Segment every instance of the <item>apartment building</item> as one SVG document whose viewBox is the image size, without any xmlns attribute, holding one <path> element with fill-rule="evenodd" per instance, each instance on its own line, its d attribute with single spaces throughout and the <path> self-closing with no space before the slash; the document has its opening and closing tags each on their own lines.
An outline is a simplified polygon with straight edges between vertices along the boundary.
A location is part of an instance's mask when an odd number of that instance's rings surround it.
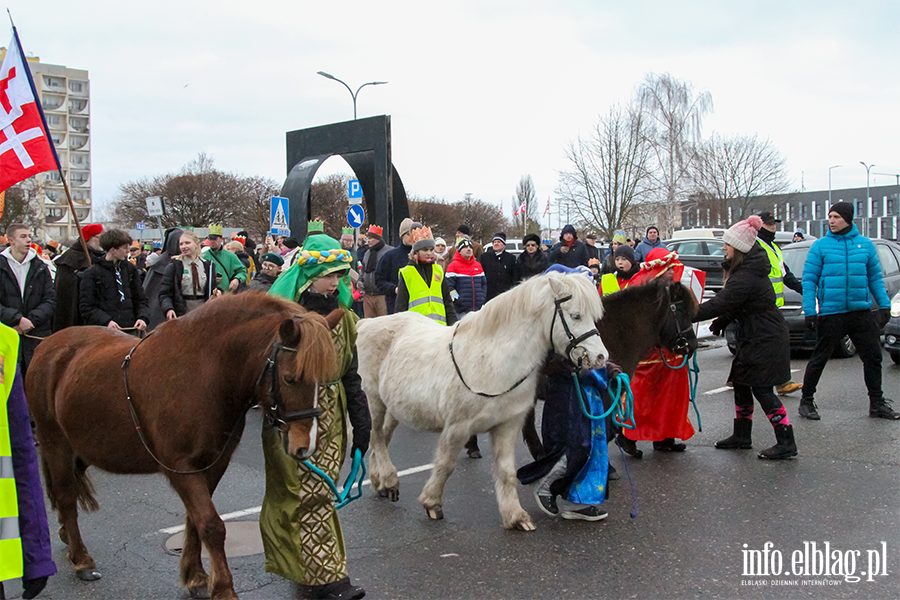
<svg viewBox="0 0 900 600">
<path fill-rule="evenodd" d="M 90 87 L 88 71 L 44 63 L 37 57 L 26 57 L 47 121 L 76 209 L 77 218 L 82 222 L 89 222 L 91 215 Z M 43 232 L 38 232 L 38 237 L 43 239 L 68 240 L 77 237 L 73 216 L 67 202 L 63 185 L 58 172 L 52 171 L 36 175 L 32 179 L 43 202 L 40 207 L 40 218 L 43 225 Z M 0 62 L 5 56 L 7 48 L 0 48 Z"/>
</svg>

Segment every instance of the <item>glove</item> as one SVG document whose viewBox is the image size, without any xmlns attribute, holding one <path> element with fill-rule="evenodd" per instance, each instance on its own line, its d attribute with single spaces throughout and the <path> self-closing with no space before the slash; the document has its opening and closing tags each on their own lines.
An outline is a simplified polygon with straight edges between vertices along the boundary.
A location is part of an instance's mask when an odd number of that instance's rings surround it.
<svg viewBox="0 0 900 600">
<path fill-rule="evenodd" d="M 624 371 L 621 368 L 621 367 L 611 361 L 607 360 L 606 363 L 607 380 L 611 382 L 620 374 Z"/>
<path fill-rule="evenodd" d="M 878 325 L 879 329 L 883 328 L 889 321 L 891 317 L 891 312 L 889 308 L 883 308 L 878 310 L 876 317 L 876 322 Z"/>
<path fill-rule="evenodd" d="M 369 435 L 358 434 L 354 430 L 354 438 L 349 457 L 351 458 L 355 457 L 356 448 L 360 450 L 362 456 L 364 457 L 369 447 Z"/>
<path fill-rule="evenodd" d="M 729 323 L 728 319 L 724 317 L 718 317 L 713 320 L 709 327 L 711 333 L 715 336 L 719 336 L 723 335 L 725 329 Z"/>
<path fill-rule="evenodd" d="M 805 322 L 806 326 L 809 330 L 814 331 L 817 329 L 817 323 L 818 317 L 815 315 L 809 315 L 805 317 Z"/>
</svg>

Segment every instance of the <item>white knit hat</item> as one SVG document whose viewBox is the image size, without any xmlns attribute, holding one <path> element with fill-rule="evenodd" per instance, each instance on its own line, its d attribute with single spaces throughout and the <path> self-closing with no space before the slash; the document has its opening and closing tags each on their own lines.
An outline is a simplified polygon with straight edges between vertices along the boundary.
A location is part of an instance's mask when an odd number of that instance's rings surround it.
<svg viewBox="0 0 900 600">
<path fill-rule="evenodd" d="M 739 222 L 728 229 L 723 236 L 723 241 L 743 253 L 748 253 L 755 243 L 759 230 L 762 226 L 763 222 L 759 216 L 753 215 L 747 219 Z"/>
</svg>

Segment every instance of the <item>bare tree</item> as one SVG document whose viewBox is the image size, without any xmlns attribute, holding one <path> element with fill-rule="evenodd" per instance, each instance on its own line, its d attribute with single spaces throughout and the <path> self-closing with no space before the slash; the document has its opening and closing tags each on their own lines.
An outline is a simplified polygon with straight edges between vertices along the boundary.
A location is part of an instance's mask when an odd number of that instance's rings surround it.
<svg viewBox="0 0 900 600">
<path fill-rule="evenodd" d="M 41 191 L 36 177 L 31 177 L 5 190 L 5 195 L 2 207 L 2 217 L 0 217 L 0 230 L 5 231 L 8 226 L 13 223 L 21 223 L 31 226 L 34 231 L 41 227 L 40 214 Z"/>
<path fill-rule="evenodd" d="M 456 229 L 460 224 L 460 210 L 458 205 L 454 203 L 449 203 L 441 199 L 434 197 L 427 199 L 423 199 L 413 196 L 408 196 L 410 215 L 413 220 L 427 226 L 431 229 L 434 236 L 444 238 L 448 245 L 453 245 L 455 241 L 454 237 Z"/>
<path fill-rule="evenodd" d="M 516 194 L 512 200 L 514 210 L 518 210 L 524 203 L 526 209 L 518 214 L 520 215 L 513 215 L 510 222 L 511 230 L 509 233 L 510 237 L 518 237 L 523 236 L 523 233 L 536 233 L 540 235 L 541 227 L 538 217 L 538 209 L 536 195 L 532 178 L 531 176 L 526 174 L 521 176 L 516 188 Z"/>
<path fill-rule="evenodd" d="M 791 186 L 785 159 L 769 139 L 760 140 L 755 136 L 734 136 L 725 138 L 715 134 L 701 145 L 697 153 L 697 183 L 707 204 L 719 204 L 719 215 L 725 215 L 728 205 L 732 208 L 732 222 L 745 218 L 755 197 L 785 193 Z"/>
<path fill-rule="evenodd" d="M 627 107 L 613 106 L 607 115 L 599 120 L 589 139 L 579 137 L 566 148 L 566 157 L 570 168 L 560 172 L 556 193 L 563 212 L 572 212 L 579 221 L 576 226 L 591 228 L 602 233 L 608 240 L 622 226 L 649 192 L 651 182 L 648 167 L 650 149 L 644 129 L 643 114 L 638 103 Z"/>
<path fill-rule="evenodd" d="M 162 175 L 121 184 L 113 208 L 115 219 L 120 222 L 129 223 L 152 220 L 147 213 L 145 199 L 152 196 L 161 196 L 164 200 L 166 213 L 162 218 L 163 227 L 184 226 L 205 227 L 214 222 L 229 227 L 252 227 L 257 230 L 251 232 L 261 236 L 268 228 L 269 198 L 277 193 L 278 187 L 274 181 L 256 177 L 245 177 L 215 169 L 212 159 L 201 152 L 197 159 L 184 166 L 179 173 Z M 259 229 L 265 215 L 265 229 Z"/>
<path fill-rule="evenodd" d="M 645 132 L 651 142 L 653 165 L 650 171 L 659 195 L 658 200 L 661 210 L 656 212 L 667 222 L 659 224 L 668 231 L 674 230 L 682 201 L 687 199 L 692 190 L 692 162 L 695 156 L 694 148 L 700 141 L 703 116 L 713 111 L 713 102 L 710 92 L 694 93 L 692 85 L 688 82 L 677 79 L 668 73 L 659 75 L 651 73 L 645 76 L 644 82 L 638 88 L 637 95 L 646 115 Z"/>
<path fill-rule="evenodd" d="M 508 224 L 506 217 L 501 214 L 497 206 L 476 198 L 471 194 L 466 194 L 463 200 L 455 204 L 459 211 L 458 224 L 466 224 L 469 228 L 473 240 L 483 243 L 492 239 L 494 233 L 505 230 Z"/>
</svg>

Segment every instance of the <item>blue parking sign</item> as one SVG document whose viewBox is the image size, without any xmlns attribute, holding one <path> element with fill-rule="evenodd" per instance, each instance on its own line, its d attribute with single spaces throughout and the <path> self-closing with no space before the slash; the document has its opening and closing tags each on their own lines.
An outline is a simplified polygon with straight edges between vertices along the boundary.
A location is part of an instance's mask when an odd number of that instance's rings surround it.
<svg viewBox="0 0 900 600">
<path fill-rule="evenodd" d="M 348 194 L 349 198 L 362 198 L 362 192 L 359 180 L 350 180 L 348 184 Z"/>
</svg>

